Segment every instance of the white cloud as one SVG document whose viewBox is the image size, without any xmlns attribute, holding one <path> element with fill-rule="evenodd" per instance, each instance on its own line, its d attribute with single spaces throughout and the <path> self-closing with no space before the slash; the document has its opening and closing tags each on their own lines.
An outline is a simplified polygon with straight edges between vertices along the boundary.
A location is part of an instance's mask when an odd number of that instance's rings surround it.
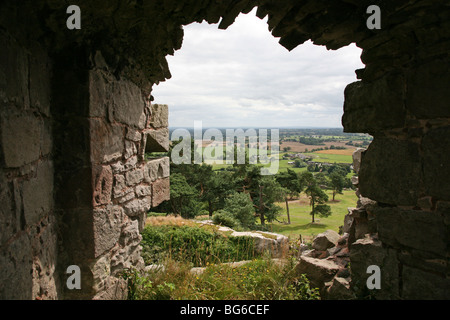
<svg viewBox="0 0 450 320">
<path fill-rule="evenodd" d="M 346 85 L 356 80 L 354 70 L 363 67 L 360 58 L 361 51 L 354 44 L 335 51 L 329 51 L 324 47 L 314 45 L 308 42 L 289 52 L 269 33 L 266 20 L 257 19 L 254 11 L 246 15 L 240 15 L 234 24 L 226 30 L 219 30 L 216 25 L 200 24 L 196 23 L 186 26 L 183 47 L 172 56 L 167 57 L 173 78 L 154 87 L 153 94 L 156 103 L 169 104 L 170 115 L 169 122 L 171 126 L 192 127 L 195 120 L 202 120 L 204 127 L 267 127 L 302 126 L 326 126 L 339 127 L 342 114 L 343 92 Z"/>
</svg>

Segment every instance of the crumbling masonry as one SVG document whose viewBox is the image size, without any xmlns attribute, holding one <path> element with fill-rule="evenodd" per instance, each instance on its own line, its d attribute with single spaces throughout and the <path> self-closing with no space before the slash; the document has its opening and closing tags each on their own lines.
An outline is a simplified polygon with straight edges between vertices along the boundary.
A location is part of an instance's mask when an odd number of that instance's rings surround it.
<svg viewBox="0 0 450 320">
<path fill-rule="evenodd" d="M 361 58 L 366 67 L 356 71 L 359 81 L 348 85 L 345 91 L 343 123 L 345 131 L 371 133 L 375 140 L 362 155 L 358 186 L 362 196 L 371 200 L 373 205 L 360 211 L 365 225 L 356 228 L 369 236 L 355 241 L 351 264 L 353 290 L 361 296 L 368 264 L 378 264 L 382 271 L 382 288 L 374 293 L 377 297 L 390 299 L 449 298 L 450 188 L 450 114 L 448 87 L 450 80 L 450 4 L 438 0 L 380 1 L 350 0 L 198 0 L 74 1 L 81 9 L 82 23 L 80 31 L 66 29 L 67 5 L 64 1 L 22 1 L 4 0 L 0 7 L 0 299 L 59 299 L 84 298 L 113 299 L 126 297 L 125 283 L 119 276 L 123 268 L 141 265 L 139 242 L 145 211 L 169 197 L 168 158 L 145 159 L 144 153 L 168 149 L 168 106 L 152 104 L 151 87 L 171 77 L 165 56 L 181 48 L 184 25 L 194 22 L 218 23 L 219 29 L 226 29 L 240 13 L 247 13 L 258 6 L 257 17 L 268 17 L 268 29 L 289 51 L 307 40 L 334 50 L 352 43 L 363 49 Z M 379 4 L 382 14 L 382 29 L 369 30 L 366 25 L 368 5 Z M 70 265 L 81 266 L 81 290 L 68 290 L 66 269 Z"/>
</svg>

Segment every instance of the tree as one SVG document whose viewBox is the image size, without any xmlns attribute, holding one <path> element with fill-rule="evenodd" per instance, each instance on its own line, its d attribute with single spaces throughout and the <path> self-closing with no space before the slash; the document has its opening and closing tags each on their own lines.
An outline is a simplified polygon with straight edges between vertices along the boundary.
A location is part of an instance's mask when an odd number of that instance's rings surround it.
<svg viewBox="0 0 450 320">
<path fill-rule="evenodd" d="M 335 196 L 337 193 L 342 194 L 343 189 L 346 183 L 345 178 L 343 175 L 341 175 L 339 171 L 333 171 L 329 176 L 329 182 L 333 192 L 333 199 L 331 200 L 335 201 Z"/>
<path fill-rule="evenodd" d="M 235 219 L 239 221 L 242 227 L 247 228 L 255 223 L 255 212 L 253 203 L 248 194 L 244 193 L 239 193 L 235 192 L 225 200 L 225 206 L 222 210 L 232 215 Z"/>
<path fill-rule="evenodd" d="M 310 203 L 312 210 L 310 214 L 312 215 L 312 223 L 316 222 L 315 221 L 315 215 L 318 215 L 320 217 L 328 217 L 331 213 L 331 207 L 325 204 L 328 200 L 328 196 L 316 183 L 307 188 L 304 192 L 310 197 Z"/>
<path fill-rule="evenodd" d="M 232 178 L 232 174 L 229 172 L 222 172 L 212 171 L 212 174 L 208 178 L 203 184 L 203 192 L 200 198 L 207 203 L 209 215 L 211 217 L 214 211 L 224 208 L 225 204 L 225 201 L 229 195 L 235 192 L 235 184 Z"/>
<path fill-rule="evenodd" d="M 186 210 L 187 207 L 189 207 L 194 210 L 199 204 L 190 202 L 195 201 L 194 197 L 197 193 L 196 189 L 190 186 L 187 182 L 185 176 L 179 173 L 175 173 L 170 176 L 170 205 L 172 210 L 174 214 L 178 214 L 184 217 L 189 217 L 196 214 L 198 212 L 190 212 L 190 210 Z"/>
<path fill-rule="evenodd" d="M 275 204 L 275 202 L 279 202 L 284 200 L 286 196 L 287 190 L 280 185 L 273 176 L 263 176 L 260 182 L 260 193 L 259 210 L 261 221 L 262 226 L 266 218 L 270 222 L 276 219 L 282 208 Z"/>
<path fill-rule="evenodd" d="M 305 186 L 300 182 L 302 182 L 297 174 L 292 169 L 287 169 L 287 172 L 281 172 L 275 176 L 277 182 L 286 190 L 284 199 L 286 204 L 286 208 L 287 214 L 288 224 L 290 224 L 290 216 L 289 211 L 288 196 L 292 197 L 302 192 Z"/>
<path fill-rule="evenodd" d="M 305 192 L 307 196 L 308 196 L 310 200 L 310 204 L 312 209 L 310 214 L 312 215 L 312 223 L 316 222 L 315 221 L 315 216 L 317 215 L 321 217 L 328 217 L 331 213 L 331 207 L 325 204 L 328 200 L 328 196 L 319 186 L 317 181 L 314 176 L 311 172 L 306 171 L 300 175 L 300 179 L 306 186 Z"/>
</svg>

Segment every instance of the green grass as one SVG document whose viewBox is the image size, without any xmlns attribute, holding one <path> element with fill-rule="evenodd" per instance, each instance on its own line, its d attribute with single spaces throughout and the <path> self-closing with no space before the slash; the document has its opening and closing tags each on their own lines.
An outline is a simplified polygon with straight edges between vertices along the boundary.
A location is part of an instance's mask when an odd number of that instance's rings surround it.
<svg viewBox="0 0 450 320">
<path fill-rule="evenodd" d="M 301 234 L 303 239 L 310 239 L 314 236 L 328 229 L 338 232 L 344 221 L 344 216 L 348 213 L 347 208 L 356 206 L 357 198 L 354 190 L 343 191 L 343 194 L 337 194 L 335 198 L 336 202 L 331 202 L 332 196 L 331 191 L 327 191 L 330 201 L 326 204 L 330 205 L 332 211 L 332 215 L 326 218 L 315 217 L 315 224 L 312 223 L 312 217 L 310 214 L 311 208 L 304 194 L 301 195 L 302 204 L 297 201 L 289 203 L 291 225 L 277 222 L 272 223 L 271 227 L 273 232 L 282 234 L 288 236 L 292 239 L 298 239 Z M 281 221 L 287 221 L 286 208 L 285 203 L 278 203 L 283 209 L 278 219 Z"/>
<path fill-rule="evenodd" d="M 319 162 L 340 163 L 352 163 L 352 156 L 350 155 L 329 154 L 319 153 L 305 153 L 305 155 L 309 155 L 313 157 L 312 161 Z"/>
<path fill-rule="evenodd" d="M 305 275 L 298 275 L 295 271 L 295 259 L 288 259 L 285 264 L 278 264 L 269 259 L 256 259 L 238 267 L 227 265 L 210 265 L 200 274 L 192 273 L 188 264 L 177 261 L 167 261 L 164 272 L 150 272 L 146 274 L 140 274 L 136 271 L 132 270 L 125 272 L 124 276 L 128 281 L 128 299 L 133 300 L 316 300 L 320 299 L 318 290 L 311 288 Z"/>
</svg>

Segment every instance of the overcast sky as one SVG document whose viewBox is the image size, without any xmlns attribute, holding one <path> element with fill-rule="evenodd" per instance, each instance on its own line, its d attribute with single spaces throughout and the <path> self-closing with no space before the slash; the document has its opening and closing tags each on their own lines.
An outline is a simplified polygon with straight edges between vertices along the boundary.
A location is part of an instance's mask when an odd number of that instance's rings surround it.
<svg viewBox="0 0 450 320">
<path fill-rule="evenodd" d="M 329 51 L 324 47 L 307 42 L 289 52 L 269 33 L 266 19 L 260 20 L 253 11 L 247 15 L 241 14 L 227 30 L 220 30 L 217 25 L 211 25 L 194 23 L 184 27 L 185 34 L 182 48 L 167 58 L 172 78 L 154 87 L 152 94 L 155 98 L 154 103 L 169 104 L 169 126 L 174 127 L 193 127 L 195 120 L 201 120 L 204 127 L 242 127 L 272 128 L 291 127 L 341 127 L 341 119 L 343 111 L 344 89 L 346 85 L 357 80 L 354 70 L 364 67 L 360 59 L 361 50 L 353 44 L 335 51 Z"/>
</svg>

